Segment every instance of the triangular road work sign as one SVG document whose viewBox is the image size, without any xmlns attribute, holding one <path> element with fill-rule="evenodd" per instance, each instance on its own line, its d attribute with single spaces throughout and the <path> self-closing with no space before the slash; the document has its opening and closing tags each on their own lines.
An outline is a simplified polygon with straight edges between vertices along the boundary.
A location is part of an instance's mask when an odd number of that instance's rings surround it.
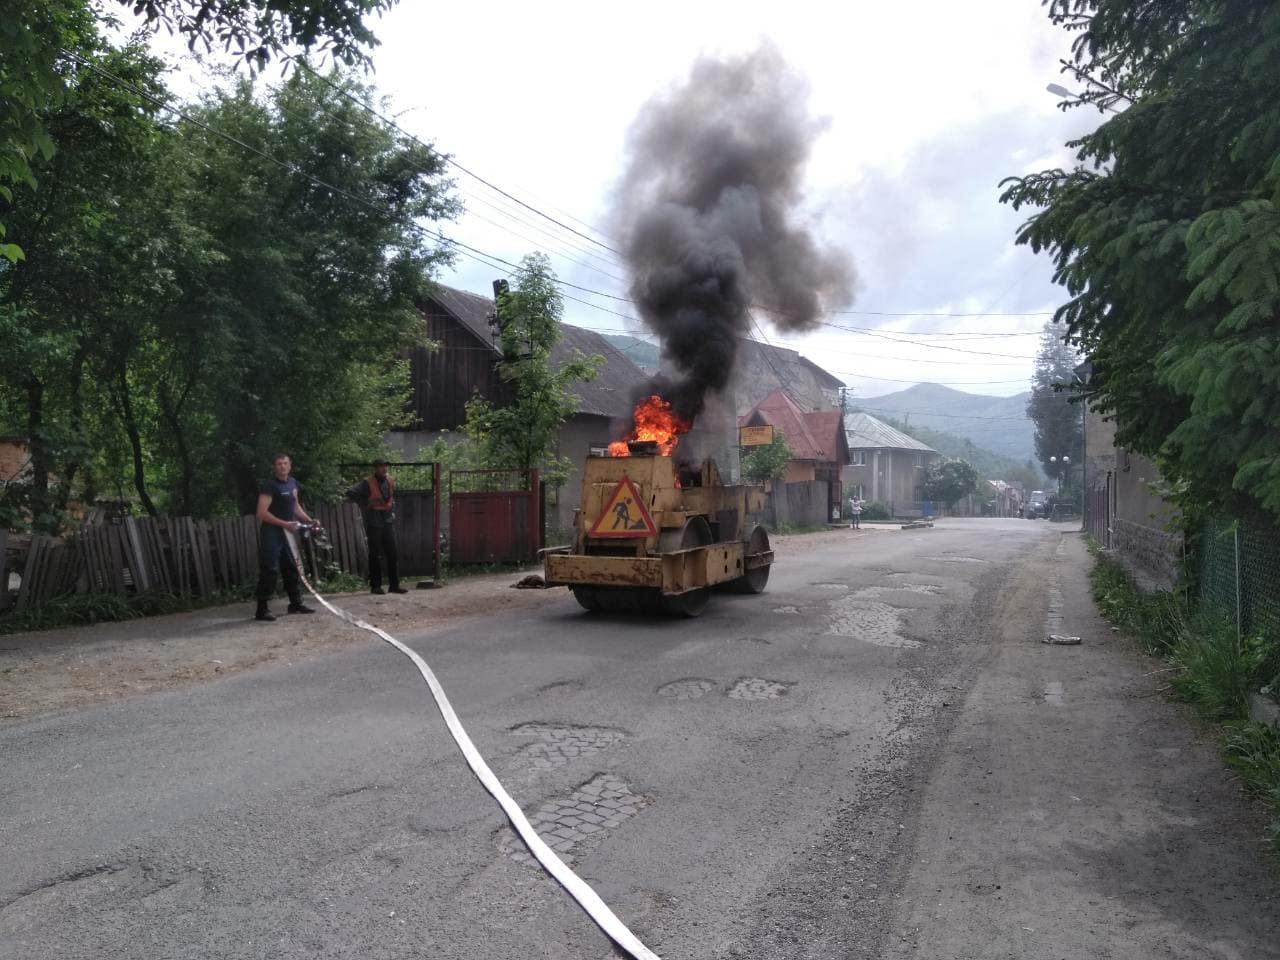
<svg viewBox="0 0 1280 960">
<path fill-rule="evenodd" d="M 597 538 L 629 538 L 655 536 L 657 529 L 636 488 L 629 477 L 624 476 L 618 483 L 607 500 L 604 509 L 591 528 L 588 535 Z"/>
</svg>

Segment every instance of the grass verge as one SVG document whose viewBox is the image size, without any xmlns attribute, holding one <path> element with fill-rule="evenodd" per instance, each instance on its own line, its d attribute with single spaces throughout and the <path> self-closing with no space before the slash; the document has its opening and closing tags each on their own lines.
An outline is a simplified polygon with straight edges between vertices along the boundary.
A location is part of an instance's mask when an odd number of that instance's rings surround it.
<svg viewBox="0 0 1280 960">
<path fill-rule="evenodd" d="M 1267 836 L 1274 853 L 1280 855 L 1280 730 L 1250 719 L 1250 695 L 1275 678 L 1280 664 L 1280 639 L 1259 633 L 1238 638 L 1233 621 L 1208 607 L 1189 612 L 1179 596 L 1167 592 L 1143 593 L 1122 565 L 1096 551 L 1090 579 L 1093 598 L 1104 618 L 1138 641 L 1148 653 L 1164 658 L 1170 669 L 1169 691 L 1175 699 L 1189 704 L 1219 730 L 1224 759 L 1239 774 L 1247 792 L 1261 800 L 1273 816 Z"/>
<path fill-rule="evenodd" d="M 91 593 L 62 595 L 51 598 L 37 607 L 0 614 L 0 636 L 18 633 L 122 621 L 189 611 L 233 603 L 251 602 L 255 593 L 255 583 L 247 583 L 230 590 L 219 591 L 199 597 L 154 591 L 124 595 Z M 322 582 L 318 587 L 323 594 L 367 590 L 367 583 L 361 578 L 352 575 L 342 574 Z"/>
</svg>

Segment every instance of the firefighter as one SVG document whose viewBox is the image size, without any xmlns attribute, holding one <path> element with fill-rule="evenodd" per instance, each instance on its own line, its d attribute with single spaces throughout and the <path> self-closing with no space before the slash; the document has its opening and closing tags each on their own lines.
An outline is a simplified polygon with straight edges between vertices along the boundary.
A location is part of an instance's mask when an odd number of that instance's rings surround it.
<svg viewBox="0 0 1280 960">
<path fill-rule="evenodd" d="M 285 531 L 297 531 L 300 521 L 309 524 L 313 522 L 298 500 L 298 484 L 291 474 L 291 458 L 282 452 L 272 459 L 272 476 L 259 489 L 256 517 L 259 522 L 259 579 L 256 593 L 257 603 L 255 618 L 260 621 L 273 621 L 277 618 L 269 611 L 268 604 L 274 592 L 276 575 L 281 573 L 289 602 L 287 610 L 291 614 L 308 614 L 316 612 L 302 603 L 301 580 Z"/>
<path fill-rule="evenodd" d="M 384 558 L 390 594 L 403 594 L 409 592 L 401 587 L 398 573 L 395 528 L 394 482 L 388 471 L 389 464 L 385 459 L 374 462 L 372 474 L 347 491 L 348 498 L 359 502 L 363 509 L 368 546 L 370 593 L 383 596 L 382 582 L 383 562 Z"/>
</svg>

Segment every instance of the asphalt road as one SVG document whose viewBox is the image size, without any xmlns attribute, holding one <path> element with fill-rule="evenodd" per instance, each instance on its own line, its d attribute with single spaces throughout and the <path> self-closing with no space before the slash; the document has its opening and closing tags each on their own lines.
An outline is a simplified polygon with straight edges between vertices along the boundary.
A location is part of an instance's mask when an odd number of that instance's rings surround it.
<svg viewBox="0 0 1280 960">
<path fill-rule="evenodd" d="M 1003 636 L 1039 640 L 1055 589 L 1051 577 L 1066 530 L 1042 521 L 946 521 L 927 531 L 877 531 L 855 539 L 796 540 L 761 597 L 718 596 L 695 622 L 587 615 L 570 599 L 404 638 L 433 665 L 478 747 L 533 820 L 632 930 L 663 957 L 881 957 L 927 923 L 906 892 L 931 884 L 920 844 L 946 845 L 921 819 L 933 805 L 962 802 L 938 793 L 946 742 Z M 0 958 L 50 958 L 605 958 L 614 949 L 559 887 L 529 862 L 496 805 L 467 771 L 415 670 L 404 657 L 372 639 L 349 652 L 5 727 L 0 737 Z M 1078 956 L 1070 952 L 965 952 L 913 940 L 914 956 Z"/>
</svg>

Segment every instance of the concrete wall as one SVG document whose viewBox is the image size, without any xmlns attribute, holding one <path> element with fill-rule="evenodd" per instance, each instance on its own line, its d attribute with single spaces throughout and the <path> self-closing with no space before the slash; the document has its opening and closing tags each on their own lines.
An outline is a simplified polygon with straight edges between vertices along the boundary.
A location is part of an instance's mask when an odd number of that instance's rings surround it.
<svg viewBox="0 0 1280 960">
<path fill-rule="evenodd" d="M 1105 418 L 1090 405 L 1085 416 L 1085 473 L 1084 480 L 1087 490 L 1099 490 L 1105 487 L 1108 473 L 1116 469 L 1115 422 Z"/>
<path fill-rule="evenodd" d="M 793 483 L 775 481 L 770 490 L 765 514 L 767 526 L 776 527 L 781 525 L 818 526 L 827 522 L 829 486 L 826 482 L 812 481 Z"/>
<path fill-rule="evenodd" d="M 815 465 L 814 461 L 793 460 L 788 462 L 783 481 L 788 484 L 808 482 L 816 480 Z"/>
<path fill-rule="evenodd" d="M 1151 489 L 1151 485 L 1161 479 L 1157 467 L 1147 458 L 1119 447 L 1115 452 L 1115 469 L 1110 473 L 1111 493 L 1111 551 L 1149 586 L 1168 588 L 1173 585 L 1179 577 L 1183 546 L 1180 535 L 1167 531 L 1166 526 L 1175 515 L 1175 509 Z"/>
<path fill-rule="evenodd" d="M 864 500 L 894 504 L 895 513 L 900 507 L 910 509 L 907 505 L 914 504 L 917 513 L 919 509 L 920 491 L 926 469 L 939 455 L 931 452 L 900 450 L 869 450 L 865 451 L 867 464 L 863 465 L 846 464 L 841 471 L 841 478 L 844 485 L 846 499 L 858 484 L 862 484 Z"/>
<path fill-rule="evenodd" d="M 15 437 L 0 437 L 0 482 L 13 480 L 18 478 L 20 473 L 28 466 L 29 453 L 26 439 Z"/>
</svg>

